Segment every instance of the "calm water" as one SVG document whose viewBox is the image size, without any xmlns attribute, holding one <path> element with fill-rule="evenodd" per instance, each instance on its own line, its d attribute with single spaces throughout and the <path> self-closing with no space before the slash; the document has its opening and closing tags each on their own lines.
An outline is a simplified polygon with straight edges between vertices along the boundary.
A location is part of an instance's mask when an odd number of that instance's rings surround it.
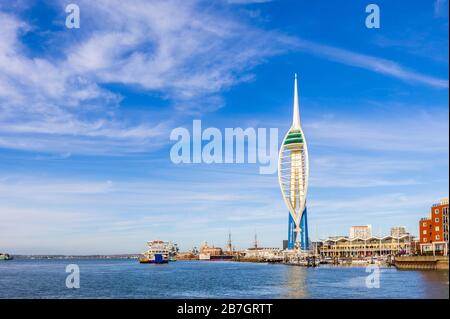
<svg viewBox="0 0 450 319">
<path fill-rule="evenodd" d="M 331 267 L 308 268 L 280 265 L 226 262 L 179 261 L 164 265 L 139 264 L 136 260 L 13 260 L 0 263 L 0 298 L 346 298 L 449 298 L 449 273 L 445 271 L 399 271 L 394 268 L 382 268 L 380 275 L 380 288 L 366 288 L 366 272 L 364 267 Z M 65 267 L 69 264 L 77 264 L 80 269 L 80 289 L 67 289 L 65 285 L 66 276 Z"/>
</svg>

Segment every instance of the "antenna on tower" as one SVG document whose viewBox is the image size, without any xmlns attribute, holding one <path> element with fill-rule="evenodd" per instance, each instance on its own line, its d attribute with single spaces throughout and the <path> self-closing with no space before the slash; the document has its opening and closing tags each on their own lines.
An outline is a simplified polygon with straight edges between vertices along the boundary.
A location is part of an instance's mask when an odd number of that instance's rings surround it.
<svg viewBox="0 0 450 319">
<path fill-rule="evenodd" d="M 297 73 L 295 73 L 294 88 L 294 94 L 293 113 L 293 119 L 292 128 L 297 129 L 301 128 L 300 127 L 300 120 L 299 109 L 298 90 L 297 77 Z"/>
</svg>

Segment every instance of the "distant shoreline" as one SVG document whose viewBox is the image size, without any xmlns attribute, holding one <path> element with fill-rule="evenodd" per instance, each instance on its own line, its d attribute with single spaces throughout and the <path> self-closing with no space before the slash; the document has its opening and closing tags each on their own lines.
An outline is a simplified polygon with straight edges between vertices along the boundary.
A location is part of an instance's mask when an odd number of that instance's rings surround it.
<svg viewBox="0 0 450 319">
<path fill-rule="evenodd" d="M 137 259 L 140 254 L 115 254 L 113 255 L 11 255 L 16 259 L 24 259 L 37 260 L 35 259 L 44 260 L 51 260 L 56 259 L 60 260 L 73 259 Z"/>
</svg>

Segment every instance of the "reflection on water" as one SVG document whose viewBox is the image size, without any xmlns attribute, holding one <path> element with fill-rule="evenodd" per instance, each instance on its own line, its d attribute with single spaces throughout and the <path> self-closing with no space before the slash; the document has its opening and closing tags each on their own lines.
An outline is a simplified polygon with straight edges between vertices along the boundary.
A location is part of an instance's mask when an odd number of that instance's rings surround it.
<svg viewBox="0 0 450 319">
<path fill-rule="evenodd" d="M 307 273 L 308 269 L 303 267 L 295 266 L 288 266 L 284 274 L 284 281 L 286 284 L 286 291 L 281 298 L 300 299 L 309 298 L 307 282 Z"/>
<path fill-rule="evenodd" d="M 421 281 L 425 287 L 424 287 L 428 292 L 430 298 L 442 298 L 442 296 L 446 294 L 448 299 L 449 293 L 449 272 L 445 270 L 441 270 L 435 271 L 430 270 L 426 271 L 419 271 L 420 277 L 421 277 Z M 446 285 L 442 285 L 442 283 L 446 283 Z"/>
</svg>

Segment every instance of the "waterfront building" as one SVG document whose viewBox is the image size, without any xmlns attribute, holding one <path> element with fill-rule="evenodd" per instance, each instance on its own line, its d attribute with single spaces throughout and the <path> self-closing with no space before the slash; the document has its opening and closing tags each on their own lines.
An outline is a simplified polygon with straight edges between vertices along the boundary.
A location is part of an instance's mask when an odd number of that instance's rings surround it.
<svg viewBox="0 0 450 319">
<path fill-rule="evenodd" d="M 198 260 L 198 255 L 193 254 L 191 251 L 186 251 L 188 252 L 182 252 L 178 253 L 177 258 L 177 260 Z"/>
<path fill-rule="evenodd" d="M 307 196 L 309 168 L 307 143 L 300 124 L 300 119 L 298 95 L 297 80 L 297 75 L 295 75 L 294 88 L 293 119 L 291 127 L 283 140 L 279 153 L 278 174 L 279 183 L 284 201 L 289 211 L 288 218 L 288 250 L 308 250 L 308 233 L 306 200 Z"/>
<path fill-rule="evenodd" d="M 310 249 L 313 253 L 315 255 L 319 254 L 321 248 L 323 244 L 323 242 L 321 241 L 317 241 L 315 242 L 311 242 L 310 245 Z"/>
<path fill-rule="evenodd" d="M 345 258 L 360 258 L 372 256 L 383 256 L 403 254 L 411 254 L 411 245 L 414 239 L 409 235 L 404 235 L 399 237 L 388 236 L 382 237 L 356 238 L 340 237 L 342 238 L 329 238 L 323 241 L 319 248 L 319 252 L 322 257 Z"/>
<path fill-rule="evenodd" d="M 428 253 L 448 255 L 448 247 L 449 235 L 448 218 L 449 200 L 446 198 L 437 203 L 432 205 L 429 216 L 420 220 L 419 222 L 420 238 L 420 249 L 421 253 Z"/>
<path fill-rule="evenodd" d="M 347 236 L 342 236 L 338 235 L 336 236 L 329 236 L 328 239 L 335 240 L 343 238 L 348 239 L 350 238 Z"/>
<path fill-rule="evenodd" d="M 414 239 L 411 243 L 411 255 L 419 255 L 420 253 L 420 239 L 418 239 L 414 238 Z"/>
<path fill-rule="evenodd" d="M 246 259 L 270 260 L 281 259 L 284 257 L 283 252 L 280 248 L 266 247 L 253 247 L 246 249 L 243 253 L 243 258 Z"/>
<path fill-rule="evenodd" d="M 222 255 L 223 253 L 222 249 L 219 247 L 211 246 L 210 247 L 206 241 L 205 241 L 200 248 L 199 255 L 199 260 L 210 260 L 211 256 L 213 256 Z"/>
<path fill-rule="evenodd" d="M 222 248 L 213 246 L 209 246 L 207 242 L 205 241 L 201 247 L 198 257 L 199 260 L 232 260 L 234 256 L 230 253 L 224 254 Z"/>
<path fill-rule="evenodd" d="M 358 238 L 365 239 L 372 237 L 372 226 L 370 225 L 366 225 L 364 226 L 351 226 L 350 231 L 350 239 Z"/>
<path fill-rule="evenodd" d="M 396 227 L 392 227 L 390 231 L 390 235 L 394 237 L 399 237 L 404 235 L 408 235 L 409 233 L 407 231 L 405 226 L 398 226 Z"/>
</svg>

